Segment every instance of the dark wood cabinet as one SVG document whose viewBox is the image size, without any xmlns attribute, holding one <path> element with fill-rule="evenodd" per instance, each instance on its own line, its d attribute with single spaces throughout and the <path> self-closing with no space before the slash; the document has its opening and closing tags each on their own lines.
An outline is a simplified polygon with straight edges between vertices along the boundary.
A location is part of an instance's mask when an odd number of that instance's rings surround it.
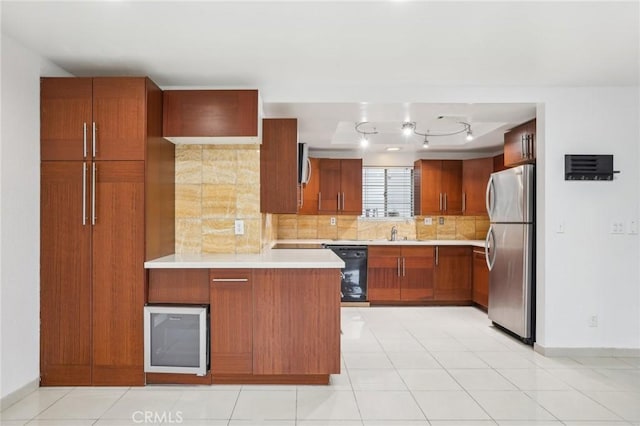
<svg viewBox="0 0 640 426">
<path fill-rule="evenodd" d="M 145 301 L 146 272 L 144 268 L 145 256 L 162 256 L 174 252 L 174 145 L 161 139 L 162 98 L 160 89 L 147 78 L 106 78 L 42 78 L 41 149 L 44 160 L 41 165 L 41 373 L 43 385 L 140 385 L 144 383 L 142 314 Z M 154 236 L 146 241 L 147 233 Z"/>
<path fill-rule="evenodd" d="M 463 199 L 462 205 L 463 215 L 487 215 L 485 197 L 487 184 L 493 169 L 493 157 L 465 160 L 462 163 L 462 193 Z"/>
<path fill-rule="evenodd" d="M 253 270 L 233 269 L 212 269 L 209 274 L 210 278 L 211 352 L 211 373 L 215 384 L 217 375 L 252 374 L 253 370 L 253 284 Z"/>
<path fill-rule="evenodd" d="M 257 139 L 259 132 L 259 98 L 257 90 L 168 90 L 163 92 L 164 103 L 163 136 L 173 140 L 180 137 L 239 137 L 256 138 L 255 143 L 260 143 Z"/>
<path fill-rule="evenodd" d="M 507 168 L 504 163 L 504 154 L 500 154 L 493 157 L 493 172 L 496 172 L 501 171 L 507 169 Z"/>
<path fill-rule="evenodd" d="M 318 214 L 337 214 L 362 215 L 362 159 L 319 159 L 318 166 L 319 181 L 318 202 Z"/>
<path fill-rule="evenodd" d="M 368 268 L 367 272 L 368 294 L 369 301 L 374 303 L 379 302 L 420 301 L 433 299 L 433 277 L 434 251 L 433 247 L 423 246 L 370 246 L 368 250 Z"/>
<path fill-rule="evenodd" d="M 435 251 L 434 290 L 434 299 L 438 301 L 467 302 L 471 301 L 471 269 L 472 265 L 471 260 L 471 247 L 467 246 L 436 246 Z"/>
<path fill-rule="evenodd" d="M 170 268 L 168 269 L 149 269 L 148 297 L 148 303 L 157 304 L 209 304 L 210 299 L 209 290 L 209 274 L 207 269 L 176 269 Z"/>
<path fill-rule="evenodd" d="M 536 158 L 536 121 L 535 119 L 515 127 L 504 135 L 504 166 L 510 167 L 522 164 L 534 163 Z"/>
<path fill-rule="evenodd" d="M 263 143 L 260 148 L 260 195 L 261 212 L 285 214 L 295 214 L 298 210 L 300 197 L 298 188 L 298 164 L 297 119 L 263 119 Z"/>
<path fill-rule="evenodd" d="M 301 204 L 297 214 L 301 214 L 318 215 L 318 198 L 320 189 L 319 184 L 319 158 L 309 158 L 310 166 L 310 177 L 308 183 L 302 185 L 301 190 Z"/>
<path fill-rule="evenodd" d="M 489 272 L 485 258 L 485 254 L 483 249 L 474 247 L 472 252 L 473 262 L 473 282 L 472 301 L 486 310 L 488 307 Z"/>
<path fill-rule="evenodd" d="M 414 215 L 457 215 L 462 214 L 462 160 L 417 160 L 414 164 Z"/>
</svg>

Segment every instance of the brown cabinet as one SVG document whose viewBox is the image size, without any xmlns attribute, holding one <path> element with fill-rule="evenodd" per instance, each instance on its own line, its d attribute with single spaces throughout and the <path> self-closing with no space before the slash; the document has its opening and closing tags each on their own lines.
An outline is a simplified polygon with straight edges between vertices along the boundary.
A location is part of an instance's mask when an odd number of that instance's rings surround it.
<svg viewBox="0 0 640 426">
<path fill-rule="evenodd" d="M 41 373 L 43 385 L 140 385 L 144 383 L 143 364 L 143 308 L 145 301 L 146 272 L 143 265 L 146 256 L 162 256 L 174 251 L 173 181 L 167 182 L 166 173 L 173 175 L 174 146 L 161 138 L 161 90 L 147 78 L 42 78 L 41 147 L 44 160 L 41 165 L 41 252 L 40 256 L 41 310 Z M 145 242 L 146 234 L 154 237 Z"/>
<path fill-rule="evenodd" d="M 417 301 L 433 299 L 433 277 L 434 251 L 433 247 L 423 246 L 370 246 L 368 250 L 368 268 L 367 272 L 368 296 L 369 301 L 374 303 L 380 302 Z"/>
<path fill-rule="evenodd" d="M 215 377 L 220 375 L 249 374 L 253 372 L 253 275 L 252 270 L 234 269 L 212 269 L 209 274 L 210 278 L 210 305 L 211 325 L 210 329 L 211 347 L 211 371 L 215 383 Z"/>
<path fill-rule="evenodd" d="M 301 204 L 297 214 L 318 215 L 318 210 L 319 182 L 319 158 L 309 158 L 310 168 L 310 174 L 309 181 L 301 186 Z"/>
<path fill-rule="evenodd" d="M 318 203 L 318 214 L 337 214 L 362 215 L 362 159 L 323 159 L 319 160 L 318 168 L 319 180 Z"/>
<path fill-rule="evenodd" d="M 485 309 L 489 308 L 488 307 L 489 270 L 486 263 L 484 250 L 480 248 L 473 248 L 472 254 L 473 260 L 473 285 L 472 298 L 473 302 Z"/>
<path fill-rule="evenodd" d="M 221 138 L 228 137 L 253 139 L 255 143 L 259 143 L 259 98 L 257 90 L 168 90 L 163 92 L 164 104 L 163 136 L 171 140 L 187 137 Z"/>
<path fill-rule="evenodd" d="M 41 157 L 42 161 L 55 160 L 81 160 L 85 159 L 106 160 L 144 160 L 147 131 L 145 116 L 147 97 L 147 79 L 135 77 L 129 78 L 105 78 L 42 78 L 41 83 Z"/>
<path fill-rule="evenodd" d="M 208 270 L 202 269 L 149 269 L 148 303 L 157 304 L 167 303 L 168 304 L 209 304 L 209 277 Z"/>
<path fill-rule="evenodd" d="M 507 169 L 507 167 L 505 167 L 504 160 L 504 154 L 500 154 L 493 157 L 493 172 L 496 172 L 501 171 Z"/>
<path fill-rule="evenodd" d="M 535 119 L 515 127 L 504 135 L 504 165 L 508 167 L 535 162 L 536 154 L 536 121 Z"/>
<path fill-rule="evenodd" d="M 465 160 L 462 163 L 462 210 L 464 215 L 487 215 L 485 197 L 487 184 L 490 176 L 493 171 L 493 157 Z"/>
<path fill-rule="evenodd" d="M 417 160 L 414 164 L 414 215 L 457 215 L 462 214 L 462 160 Z"/>
<path fill-rule="evenodd" d="M 471 247 L 467 246 L 436 246 L 435 250 L 434 295 L 434 299 L 438 301 L 467 302 L 471 301 L 471 269 L 472 265 L 471 260 Z"/>
<path fill-rule="evenodd" d="M 298 210 L 299 205 L 298 166 L 297 157 L 298 153 L 297 132 L 297 119 L 263 119 L 263 142 L 260 148 L 260 195 L 261 212 L 285 214 L 295 214 Z"/>
</svg>

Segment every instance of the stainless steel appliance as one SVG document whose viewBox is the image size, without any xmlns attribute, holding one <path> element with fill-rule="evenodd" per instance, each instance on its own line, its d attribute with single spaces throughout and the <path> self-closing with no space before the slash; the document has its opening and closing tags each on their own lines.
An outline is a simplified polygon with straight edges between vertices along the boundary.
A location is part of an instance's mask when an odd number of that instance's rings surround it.
<svg viewBox="0 0 640 426">
<path fill-rule="evenodd" d="M 341 291 L 341 302 L 367 302 L 367 287 L 366 283 L 367 277 L 367 246 L 335 245 L 325 245 L 330 249 L 345 262 L 345 266 L 342 270 Z"/>
<path fill-rule="evenodd" d="M 486 201 L 490 224 L 485 243 L 485 257 L 490 271 L 489 278 L 489 291 L 488 316 L 493 323 L 512 333 L 527 343 L 535 342 L 535 278 L 534 274 L 535 264 L 534 254 L 535 240 L 535 170 L 533 165 L 524 165 L 491 174 L 486 191 Z"/>
<path fill-rule="evenodd" d="M 202 376 L 206 375 L 209 367 L 209 331 L 207 314 L 208 310 L 207 306 L 144 306 L 144 372 L 196 374 Z"/>
</svg>

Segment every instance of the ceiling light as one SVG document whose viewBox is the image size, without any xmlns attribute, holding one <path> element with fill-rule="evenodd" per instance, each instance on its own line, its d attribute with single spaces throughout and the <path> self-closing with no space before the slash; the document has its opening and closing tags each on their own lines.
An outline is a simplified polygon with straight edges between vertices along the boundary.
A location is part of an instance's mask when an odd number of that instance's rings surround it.
<svg viewBox="0 0 640 426">
<path fill-rule="evenodd" d="M 403 134 L 408 137 L 409 136 L 415 131 L 415 122 L 410 122 L 406 121 L 408 122 L 404 122 L 401 127 Z"/>
<path fill-rule="evenodd" d="M 388 147 L 387 146 L 386 151 L 398 151 L 401 149 L 398 147 Z"/>
<path fill-rule="evenodd" d="M 355 128 L 356 132 L 362 135 L 360 142 L 360 146 L 364 148 L 369 145 L 369 139 L 368 135 L 379 134 L 375 127 L 371 127 L 368 131 L 365 126 L 371 123 L 364 121 L 363 122 L 359 122 L 355 124 Z"/>
<path fill-rule="evenodd" d="M 474 138 L 473 134 L 470 128 L 467 131 L 466 140 L 468 141 L 472 141 Z"/>
<path fill-rule="evenodd" d="M 424 149 L 430 148 L 429 147 L 429 142 L 426 135 L 424 137 L 423 145 L 422 145 Z"/>
<path fill-rule="evenodd" d="M 360 141 L 360 146 L 363 147 L 363 148 L 368 146 L 369 142 L 366 136 L 363 136 Z"/>
</svg>

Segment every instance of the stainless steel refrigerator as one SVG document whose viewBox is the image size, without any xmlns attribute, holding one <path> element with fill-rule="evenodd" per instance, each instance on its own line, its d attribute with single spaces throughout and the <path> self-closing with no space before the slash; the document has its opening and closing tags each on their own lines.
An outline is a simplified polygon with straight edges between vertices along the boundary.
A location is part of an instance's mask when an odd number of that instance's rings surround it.
<svg viewBox="0 0 640 426">
<path fill-rule="evenodd" d="M 535 170 L 533 165 L 524 165 L 491 174 L 487 187 L 486 201 L 490 224 L 485 243 L 485 255 L 489 271 L 489 292 L 488 317 L 494 323 L 512 333 L 527 343 L 532 343 L 535 339 L 535 278 L 534 274 L 535 264 L 534 254 L 535 246 Z"/>
</svg>

